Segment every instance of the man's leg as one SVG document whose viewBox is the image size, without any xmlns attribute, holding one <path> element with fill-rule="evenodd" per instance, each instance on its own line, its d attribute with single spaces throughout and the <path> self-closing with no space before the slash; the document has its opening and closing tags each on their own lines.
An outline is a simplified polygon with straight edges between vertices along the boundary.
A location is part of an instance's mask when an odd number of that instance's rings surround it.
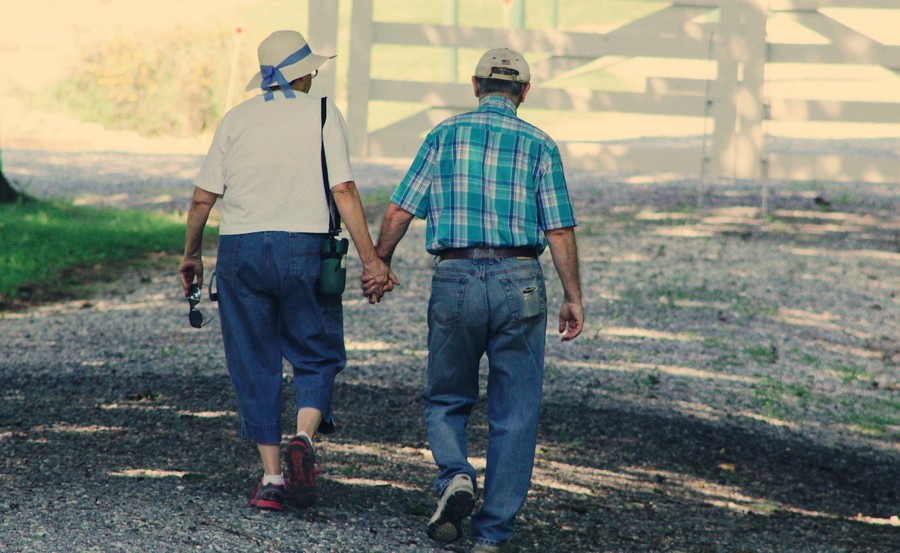
<svg viewBox="0 0 900 553">
<path fill-rule="evenodd" d="M 444 543 L 454 541 L 462 535 L 461 520 L 470 514 L 474 504 L 475 470 L 468 461 L 466 427 L 472 408 L 478 397 L 478 369 L 486 340 L 486 315 L 483 282 L 471 273 L 475 265 L 466 261 L 444 261 L 439 264 L 432 279 L 432 290 L 428 311 L 429 337 L 428 382 L 422 396 L 425 407 L 429 443 L 439 471 L 434 490 L 441 496 L 437 508 L 428 525 L 428 536 Z"/>
<path fill-rule="evenodd" d="M 468 461 L 466 426 L 473 406 L 478 398 L 478 368 L 486 340 L 486 320 L 483 290 L 478 280 L 462 272 L 450 270 L 458 264 L 470 264 L 466 261 L 445 261 L 439 264 L 432 279 L 432 289 L 428 310 L 429 336 L 428 380 L 422 398 L 425 408 L 429 443 L 440 473 L 435 483 L 435 491 L 440 494 L 455 474 L 466 473 L 474 479 L 475 473 Z"/>
<path fill-rule="evenodd" d="M 489 437 L 482 509 L 472 519 L 473 534 L 478 543 L 502 544 L 514 533 L 514 518 L 524 503 L 531 481 L 541 401 L 546 327 L 546 294 L 540 267 L 536 261 L 510 261 L 502 262 L 510 271 L 488 279 L 491 308 L 490 339 L 486 350 L 490 363 L 488 382 L 488 407 Z"/>
</svg>

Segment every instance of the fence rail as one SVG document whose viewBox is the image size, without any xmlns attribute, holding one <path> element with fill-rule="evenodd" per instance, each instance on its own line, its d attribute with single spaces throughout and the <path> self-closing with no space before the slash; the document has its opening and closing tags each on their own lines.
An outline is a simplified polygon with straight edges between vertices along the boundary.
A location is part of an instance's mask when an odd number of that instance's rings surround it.
<svg viewBox="0 0 900 553">
<path fill-rule="evenodd" d="M 372 0 L 352 0 L 350 69 L 347 83 L 348 121 L 351 131 L 351 152 L 358 156 L 412 157 L 424 133 L 443 118 L 473 108 L 472 85 L 454 82 L 435 83 L 372 78 L 372 52 L 375 45 L 395 45 L 486 49 L 501 44 L 523 51 L 551 56 L 535 64 L 533 73 L 551 77 L 579 68 L 588 68 L 607 57 L 656 59 L 661 66 L 678 59 L 708 65 L 708 76 L 647 76 L 643 92 L 623 92 L 542 86 L 538 82 L 528 96 L 528 108 L 581 113 L 613 113 L 692 118 L 703 123 L 703 138 L 661 148 L 589 139 L 557 140 L 567 164 L 614 173 L 659 172 L 732 178 L 769 178 L 884 181 L 897 182 L 900 162 L 890 157 L 859 157 L 766 151 L 771 122 L 900 124 L 900 102 L 870 101 L 849 97 L 822 99 L 777 96 L 769 92 L 768 70 L 787 64 L 880 67 L 890 72 L 900 71 L 900 46 L 883 44 L 833 17 L 829 8 L 880 9 L 900 10 L 897 0 L 675 0 L 659 11 L 605 33 L 566 32 L 557 30 L 509 29 L 374 21 Z M 370 103 L 378 100 L 426 105 L 430 108 L 378 130 L 368 130 Z M 817 34 L 817 43 L 776 42 L 767 38 L 767 27 L 774 17 Z M 310 16 L 337 25 L 337 1 L 310 0 Z M 336 32 L 318 27 L 317 34 L 336 36 Z"/>
</svg>

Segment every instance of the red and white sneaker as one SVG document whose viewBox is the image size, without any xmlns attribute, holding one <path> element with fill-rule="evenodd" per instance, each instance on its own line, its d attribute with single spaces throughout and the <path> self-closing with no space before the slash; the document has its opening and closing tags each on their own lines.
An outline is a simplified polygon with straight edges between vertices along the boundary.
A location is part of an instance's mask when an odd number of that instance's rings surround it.
<svg viewBox="0 0 900 553">
<path fill-rule="evenodd" d="M 303 435 L 296 435 L 284 449 L 284 459 L 287 470 L 285 474 L 285 501 L 300 508 L 307 508 L 314 504 L 317 496 L 316 480 L 319 470 L 316 460 L 315 450 L 309 438 Z"/>
</svg>

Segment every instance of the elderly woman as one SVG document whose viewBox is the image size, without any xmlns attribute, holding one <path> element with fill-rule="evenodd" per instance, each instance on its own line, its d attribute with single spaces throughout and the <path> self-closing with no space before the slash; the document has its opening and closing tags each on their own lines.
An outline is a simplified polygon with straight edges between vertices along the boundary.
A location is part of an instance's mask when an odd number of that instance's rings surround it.
<svg viewBox="0 0 900 553">
<path fill-rule="evenodd" d="M 180 270 L 185 295 L 203 283 L 202 236 L 212 206 L 221 198 L 221 226 L 215 275 L 225 355 L 238 403 L 241 438 L 257 443 L 264 474 L 251 495 L 250 504 L 258 508 L 281 510 L 285 501 L 306 508 L 316 499 L 317 466 L 312 437 L 335 430 L 331 406 L 335 377 L 345 364 L 341 294 L 325 293 L 316 286 L 322 271 L 322 242 L 330 239 L 328 191 L 353 240 L 364 269 L 361 278 L 377 284 L 378 292 L 368 294 L 373 303 L 392 285 L 390 270 L 375 254 L 349 160 L 346 123 L 332 101 L 307 95 L 318 68 L 329 58 L 314 54 L 301 33 L 277 30 L 258 46 L 260 72 L 249 82 L 248 90 L 258 87 L 262 93 L 238 105 L 223 117 L 196 181 L 187 219 L 185 254 Z M 284 450 L 286 471 L 282 472 L 281 457 L 282 363 L 284 358 L 293 366 L 296 409 L 296 433 Z"/>
</svg>

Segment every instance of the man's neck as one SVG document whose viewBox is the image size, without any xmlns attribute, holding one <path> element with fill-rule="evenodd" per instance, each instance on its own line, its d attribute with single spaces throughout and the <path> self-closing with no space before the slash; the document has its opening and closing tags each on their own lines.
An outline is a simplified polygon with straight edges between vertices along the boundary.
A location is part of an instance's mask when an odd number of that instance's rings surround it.
<svg viewBox="0 0 900 553">
<path fill-rule="evenodd" d="M 520 102 L 518 98 L 515 98 L 508 94 L 498 92 L 496 93 L 490 93 L 483 95 L 479 97 L 479 104 L 491 97 L 499 97 L 507 99 L 511 101 L 516 109 L 519 107 Z"/>
</svg>

